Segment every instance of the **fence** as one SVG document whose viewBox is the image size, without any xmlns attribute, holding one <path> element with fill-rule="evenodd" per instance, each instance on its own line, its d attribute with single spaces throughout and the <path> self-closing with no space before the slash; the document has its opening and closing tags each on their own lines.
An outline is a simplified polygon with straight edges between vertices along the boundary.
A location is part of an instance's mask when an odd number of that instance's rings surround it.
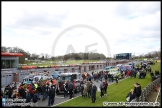
<svg viewBox="0 0 162 108">
<path fill-rule="evenodd" d="M 161 80 L 161 76 L 149 84 L 142 90 L 141 95 L 138 100 L 140 102 L 147 102 L 147 98 L 148 100 L 152 94 L 152 90 L 153 91 L 155 86 L 160 86 Z M 137 102 L 137 98 L 135 98 L 135 99 L 130 102 Z"/>
</svg>

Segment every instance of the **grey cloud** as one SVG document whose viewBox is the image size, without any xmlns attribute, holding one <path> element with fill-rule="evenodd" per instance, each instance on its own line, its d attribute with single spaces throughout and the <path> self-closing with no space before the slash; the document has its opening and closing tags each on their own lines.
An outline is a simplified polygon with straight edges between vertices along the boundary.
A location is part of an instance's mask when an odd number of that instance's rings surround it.
<svg viewBox="0 0 162 108">
<path fill-rule="evenodd" d="M 141 16 L 149 14 L 153 14 L 159 11 L 161 6 L 160 7 L 160 2 L 124 2 L 120 3 L 117 3 L 119 4 L 115 6 L 117 7 L 113 10 L 115 16 L 118 16 L 132 18 L 137 16 L 137 15 Z"/>
<path fill-rule="evenodd" d="M 142 36 L 140 37 L 145 38 L 151 38 L 160 39 L 160 31 L 142 31 L 141 34 Z"/>
<path fill-rule="evenodd" d="M 31 29 L 35 27 L 43 27 L 43 28 L 47 27 L 47 28 L 51 27 L 56 28 L 60 28 L 62 24 L 62 20 L 64 20 L 65 19 L 67 15 L 65 14 L 51 15 L 43 12 L 41 13 L 35 13 L 34 15 L 26 11 L 25 12 L 24 16 L 16 20 L 16 22 L 12 25 L 8 26 L 12 28 L 25 29 Z"/>
<path fill-rule="evenodd" d="M 116 5 L 116 8 L 114 10 L 115 15 L 120 16 L 126 16 L 130 14 L 131 14 L 131 9 L 129 9 L 128 5 L 129 7 L 129 2 L 125 2 L 123 3 L 118 3 L 118 5 Z"/>
</svg>

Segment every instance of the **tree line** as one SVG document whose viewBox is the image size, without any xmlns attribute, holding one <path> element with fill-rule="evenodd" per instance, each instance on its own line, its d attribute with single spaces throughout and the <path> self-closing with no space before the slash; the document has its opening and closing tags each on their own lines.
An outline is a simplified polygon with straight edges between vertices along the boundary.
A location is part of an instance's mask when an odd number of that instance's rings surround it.
<svg viewBox="0 0 162 108">
<path fill-rule="evenodd" d="M 149 52 L 146 54 L 140 54 L 139 56 L 135 56 L 135 58 L 154 58 L 158 57 L 158 59 L 161 59 L 161 51 L 159 50 L 160 51 L 155 51 Z"/>
<path fill-rule="evenodd" d="M 50 60 L 54 61 L 59 60 L 99 60 L 112 59 L 114 58 L 108 57 L 110 58 L 106 58 L 106 56 L 104 54 L 100 53 L 91 53 L 93 52 L 87 53 L 81 53 L 83 52 L 77 53 L 72 53 L 66 54 L 62 56 L 50 57 L 50 55 L 42 53 L 40 54 L 33 53 L 29 53 L 29 52 L 22 49 L 23 48 L 15 47 L 9 47 L 1 46 L 1 52 L 19 53 L 22 53 L 24 56 L 19 57 L 19 62 L 20 64 L 24 64 L 25 62 L 25 58 L 28 58 L 28 60 Z M 156 51 L 150 52 L 146 54 L 142 54 L 138 56 L 132 55 L 132 57 L 136 59 L 137 58 L 153 58 L 158 57 L 158 59 L 161 59 L 161 51 L 159 50 L 160 51 Z"/>
<path fill-rule="evenodd" d="M 16 53 L 22 53 L 24 56 L 19 57 L 19 62 L 20 64 L 24 64 L 25 62 L 25 58 L 28 58 L 28 60 L 53 60 L 51 61 L 60 60 L 101 60 L 106 59 L 106 56 L 104 54 L 96 53 L 72 53 L 66 54 L 62 56 L 50 57 L 50 55 L 42 53 L 41 54 L 31 53 L 22 49 L 23 48 L 15 47 L 9 47 L 1 46 L 1 52 L 5 52 Z"/>
<path fill-rule="evenodd" d="M 104 54 L 96 53 L 83 53 L 79 52 L 81 53 L 71 53 L 63 55 L 64 56 L 51 57 L 52 60 L 101 60 L 106 59 L 106 56 Z"/>
</svg>

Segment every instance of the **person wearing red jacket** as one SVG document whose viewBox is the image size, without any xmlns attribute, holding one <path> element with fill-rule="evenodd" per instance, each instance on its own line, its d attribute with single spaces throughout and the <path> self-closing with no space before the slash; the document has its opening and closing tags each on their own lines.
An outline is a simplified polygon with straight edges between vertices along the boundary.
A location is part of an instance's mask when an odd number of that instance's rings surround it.
<svg viewBox="0 0 162 108">
<path fill-rule="evenodd" d="M 130 70 L 128 70 L 127 75 L 128 76 L 130 76 Z"/>
<path fill-rule="evenodd" d="M 103 84 L 104 84 L 104 95 L 106 95 L 107 97 L 107 93 L 108 81 L 106 79 Z"/>
</svg>

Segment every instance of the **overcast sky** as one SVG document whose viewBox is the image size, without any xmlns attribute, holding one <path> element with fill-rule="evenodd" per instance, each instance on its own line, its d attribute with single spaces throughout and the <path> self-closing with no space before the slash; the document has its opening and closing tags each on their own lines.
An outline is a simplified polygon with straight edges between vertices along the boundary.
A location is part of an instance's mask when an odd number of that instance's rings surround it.
<svg viewBox="0 0 162 108">
<path fill-rule="evenodd" d="M 160 50 L 160 26 L 161 22 L 160 13 L 160 2 L 2 2 L 2 46 L 11 47 L 18 47 L 30 52 L 38 54 L 45 53 L 56 56 L 61 55 L 72 52 L 85 52 L 85 51 L 102 53 L 106 56 L 112 56 L 118 53 L 131 53 L 137 55 L 141 54 L 145 54 L 152 51 L 156 51 Z"/>
</svg>

